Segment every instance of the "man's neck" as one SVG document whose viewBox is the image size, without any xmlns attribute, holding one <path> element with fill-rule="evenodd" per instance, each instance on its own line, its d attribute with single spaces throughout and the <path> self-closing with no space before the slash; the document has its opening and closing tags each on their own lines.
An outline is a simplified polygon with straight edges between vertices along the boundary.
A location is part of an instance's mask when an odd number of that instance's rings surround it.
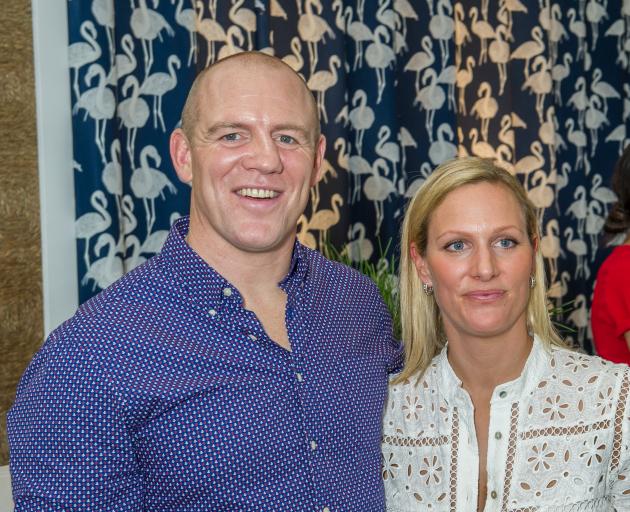
<svg viewBox="0 0 630 512">
<path fill-rule="evenodd" d="M 273 251 L 261 252 L 245 251 L 231 245 L 224 240 L 214 240 L 210 243 L 195 229 L 191 229 L 187 235 L 186 240 L 190 247 L 209 265 L 228 281 L 237 288 L 244 298 L 251 296 L 259 296 L 277 288 L 279 283 L 288 273 L 291 261 L 295 238 L 290 239 L 284 244 Z"/>
</svg>

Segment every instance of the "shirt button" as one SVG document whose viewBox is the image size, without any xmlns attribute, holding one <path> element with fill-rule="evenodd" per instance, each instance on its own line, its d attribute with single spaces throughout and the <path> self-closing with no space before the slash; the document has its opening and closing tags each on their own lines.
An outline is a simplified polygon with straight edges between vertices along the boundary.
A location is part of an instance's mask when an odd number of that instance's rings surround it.
<svg viewBox="0 0 630 512">
<path fill-rule="evenodd" d="M 495 435 L 495 439 L 499 440 L 503 437 L 502 436 L 501 432 L 496 432 Z"/>
<path fill-rule="evenodd" d="M 223 289 L 223 295 L 226 297 L 230 297 L 232 294 L 232 290 L 228 287 L 227 287 Z"/>
<path fill-rule="evenodd" d="M 212 308 L 208 310 L 208 313 L 210 317 L 213 317 L 217 315 L 217 311 L 213 308 Z"/>
<path fill-rule="evenodd" d="M 253 334 L 249 334 L 249 336 L 248 336 L 250 340 L 256 342 L 258 338 Z"/>
<path fill-rule="evenodd" d="M 299 372 L 297 373 L 296 374 L 296 378 L 298 381 L 299 382 L 303 382 L 303 377 L 301 373 Z"/>
<path fill-rule="evenodd" d="M 317 449 L 317 442 L 315 440 L 311 440 L 310 442 L 310 446 L 313 451 Z"/>
<path fill-rule="evenodd" d="M 492 499 L 496 499 L 498 495 L 496 491 L 492 491 L 490 494 L 490 495 Z"/>
<path fill-rule="evenodd" d="M 506 391 L 502 391 L 499 393 L 499 397 L 501 398 L 505 398 L 507 396 L 507 392 Z"/>
</svg>

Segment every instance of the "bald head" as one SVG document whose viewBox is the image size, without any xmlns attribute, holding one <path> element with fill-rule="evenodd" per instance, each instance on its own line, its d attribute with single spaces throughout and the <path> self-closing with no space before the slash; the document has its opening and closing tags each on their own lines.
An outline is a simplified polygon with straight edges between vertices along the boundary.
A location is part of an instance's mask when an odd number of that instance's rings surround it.
<svg viewBox="0 0 630 512">
<path fill-rule="evenodd" d="M 317 141 L 320 133 L 318 109 L 313 95 L 302 78 L 289 66 L 279 59 L 261 52 L 242 52 L 223 59 L 203 70 L 196 77 L 191 87 L 182 112 L 182 129 L 189 141 L 193 142 L 193 134 L 199 118 L 201 109 L 206 108 L 213 108 L 213 104 L 204 104 L 204 96 L 203 91 L 212 88 L 214 83 L 223 79 L 227 73 L 232 74 L 236 70 L 237 74 L 242 75 L 242 80 L 255 80 L 255 73 L 262 71 L 276 73 L 280 76 L 290 77 L 291 81 L 295 83 L 296 91 L 304 97 L 306 110 L 310 111 L 313 128 L 313 141 Z"/>
</svg>

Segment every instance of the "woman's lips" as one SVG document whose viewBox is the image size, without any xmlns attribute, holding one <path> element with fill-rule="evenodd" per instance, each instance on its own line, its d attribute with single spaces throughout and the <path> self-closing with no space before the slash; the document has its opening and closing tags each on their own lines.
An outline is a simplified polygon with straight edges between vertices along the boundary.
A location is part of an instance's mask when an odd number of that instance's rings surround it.
<svg viewBox="0 0 630 512">
<path fill-rule="evenodd" d="M 477 291 L 472 291 L 465 294 L 470 299 L 482 302 L 491 302 L 499 299 L 503 297 L 505 293 L 503 290 L 475 290 Z"/>
</svg>

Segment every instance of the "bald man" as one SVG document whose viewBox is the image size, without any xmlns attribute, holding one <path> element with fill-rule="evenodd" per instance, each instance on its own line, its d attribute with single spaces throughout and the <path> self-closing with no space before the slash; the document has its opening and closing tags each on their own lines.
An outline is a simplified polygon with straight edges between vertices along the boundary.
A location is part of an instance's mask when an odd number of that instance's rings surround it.
<svg viewBox="0 0 630 512">
<path fill-rule="evenodd" d="M 202 72 L 194 82 L 182 114 L 182 126 L 171 135 L 170 152 L 179 179 L 192 185 L 190 216 L 175 222 L 162 252 L 80 307 L 75 316 L 52 333 L 25 373 L 8 420 L 16 511 L 82 510 L 91 511 L 376 511 L 384 508 L 380 468 L 381 417 L 389 374 L 400 366 L 401 348 L 392 338 L 390 318 L 372 282 L 350 269 L 329 261 L 296 241 L 296 223 L 320 174 L 326 139 L 320 134 L 316 103 L 301 78 L 280 60 L 258 53 L 245 53 L 225 59 Z"/>
</svg>

